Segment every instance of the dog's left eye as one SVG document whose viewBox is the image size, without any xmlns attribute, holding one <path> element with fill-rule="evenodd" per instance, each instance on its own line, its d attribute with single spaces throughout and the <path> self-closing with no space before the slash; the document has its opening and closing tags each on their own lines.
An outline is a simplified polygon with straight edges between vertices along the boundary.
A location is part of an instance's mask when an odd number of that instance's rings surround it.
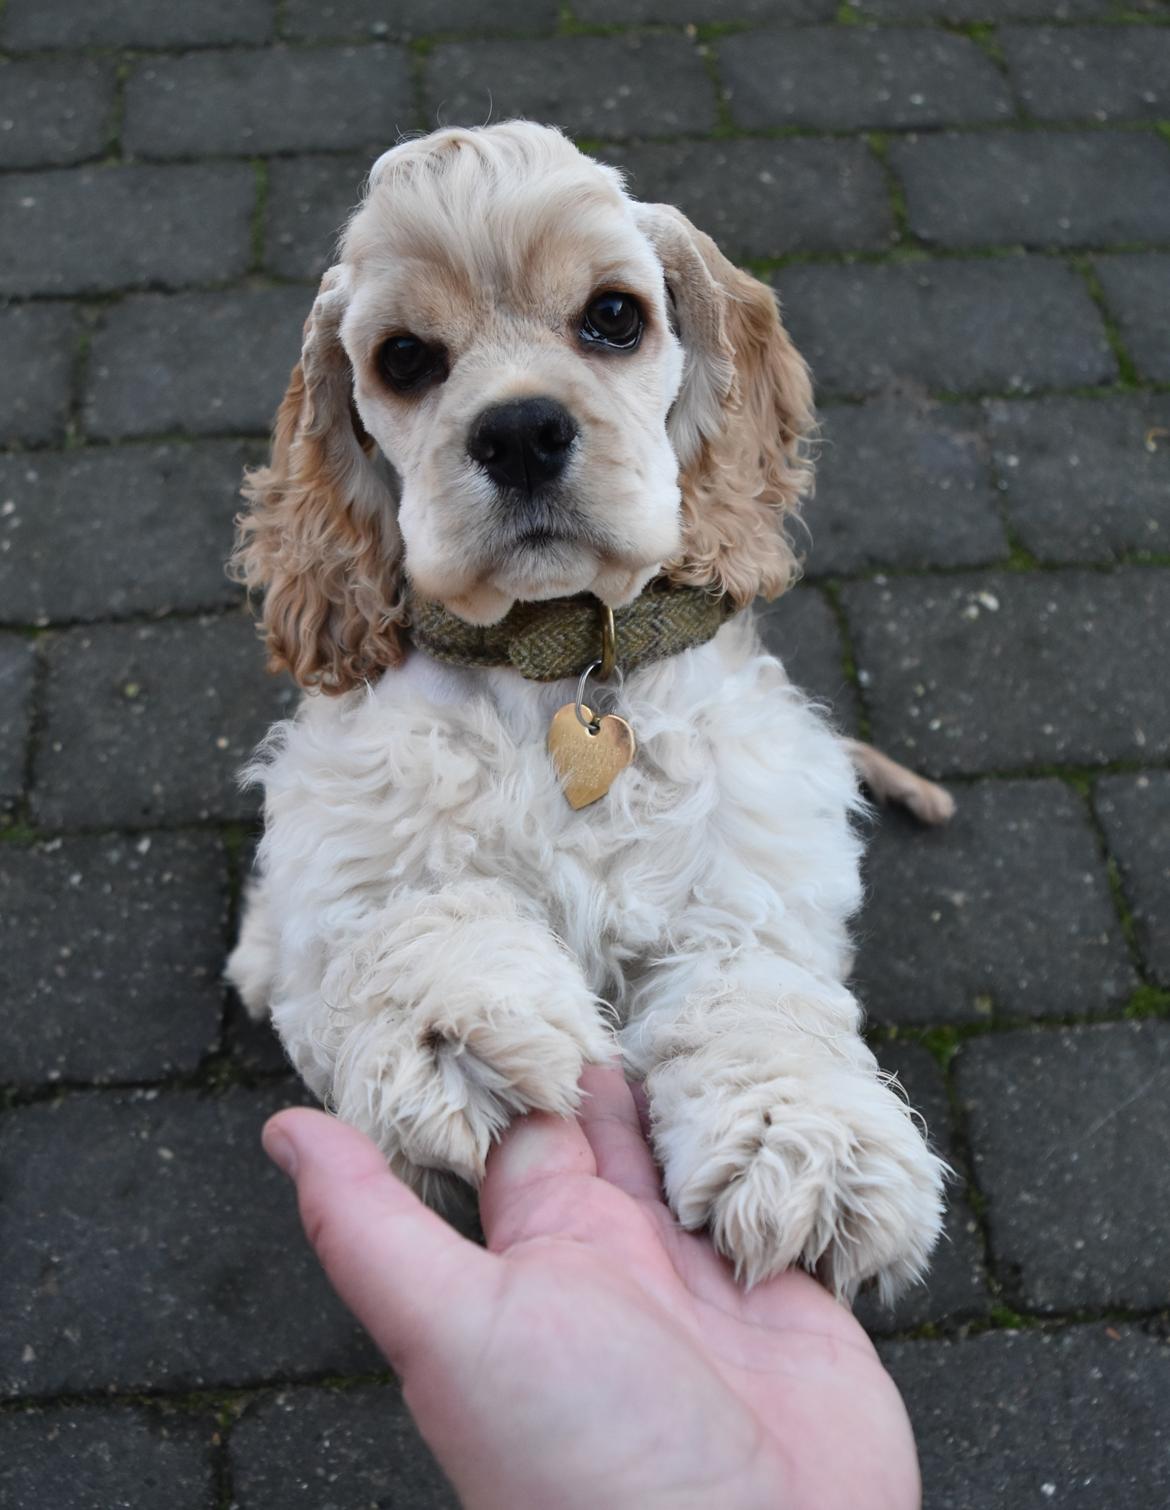
<svg viewBox="0 0 1170 1510">
<path fill-rule="evenodd" d="M 401 391 L 411 390 L 430 380 L 446 376 L 446 354 L 441 346 L 432 345 L 409 333 L 404 333 L 387 338 L 378 351 L 378 364 L 381 372 L 391 386 Z"/>
<path fill-rule="evenodd" d="M 582 318 L 581 335 L 584 340 L 620 349 L 631 349 L 638 344 L 644 325 L 644 319 L 639 305 L 631 296 L 614 291 L 606 291 L 596 296 L 587 307 Z"/>
</svg>

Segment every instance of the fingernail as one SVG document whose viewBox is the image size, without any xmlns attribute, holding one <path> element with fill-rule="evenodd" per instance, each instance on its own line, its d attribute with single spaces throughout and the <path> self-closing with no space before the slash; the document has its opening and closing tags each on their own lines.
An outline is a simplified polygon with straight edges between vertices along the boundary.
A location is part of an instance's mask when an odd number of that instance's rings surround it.
<svg viewBox="0 0 1170 1510">
<path fill-rule="evenodd" d="M 295 1147 L 289 1138 L 280 1130 L 267 1125 L 262 1134 L 262 1145 L 267 1155 L 282 1172 L 291 1179 L 295 1179 L 297 1167 L 297 1157 Z"/>
</svg>

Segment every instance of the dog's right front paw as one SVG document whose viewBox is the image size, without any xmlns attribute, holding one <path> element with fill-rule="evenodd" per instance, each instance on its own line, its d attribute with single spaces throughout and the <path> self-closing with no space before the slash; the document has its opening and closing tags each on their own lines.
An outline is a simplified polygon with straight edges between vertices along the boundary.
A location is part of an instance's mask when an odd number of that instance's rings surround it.
<svg viewBox="0 0 1170 1510">
<path fill-rule="evenodd" d="M 887 1301 L 921 1275 L 941 1229 L 944 1165 L 929 1149 L 908 1108 L 868 1064 L 818 1051 L 786 1054 L 784 1064 L 736 1066 L 701 1052 L 667 1061 L 653 1072 L 647 1084 L 658 1151 L 670 1204 L 685 1228 L 707 1227 L 717 1248 L 732 1261 L 739 1276 L 750 1286 L 797 1264 L 815 1273 L 841 1297 L 850 1298 L 864 1282 L 874 1281 Z"/>
</svg>

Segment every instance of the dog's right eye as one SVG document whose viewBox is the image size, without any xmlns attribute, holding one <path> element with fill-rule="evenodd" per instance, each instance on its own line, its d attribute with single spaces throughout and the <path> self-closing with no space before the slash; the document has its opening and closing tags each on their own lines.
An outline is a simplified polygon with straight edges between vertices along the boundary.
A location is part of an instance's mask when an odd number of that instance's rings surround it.
<svg viewBox="0 0 1170 1510">
<path fill-rule="evenodd" d="M 446 377 L 446 353 L 442 347 L 430 344 L 409 333 L 403 333 L 391 337 L 384 341 L 378 352 L 378 365 L 383 376 L 392 387 L 403 392 L 416 388 L 429 381 Z"/>
</svg>

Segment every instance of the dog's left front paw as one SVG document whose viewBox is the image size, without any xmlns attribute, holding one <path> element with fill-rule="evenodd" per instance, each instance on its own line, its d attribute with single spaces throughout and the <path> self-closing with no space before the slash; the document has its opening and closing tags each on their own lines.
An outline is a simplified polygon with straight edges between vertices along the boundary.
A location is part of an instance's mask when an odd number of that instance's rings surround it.
<svg viewBox="0 0 1170 1510">
<path fill-rule="evenodd" d="M 784 1065 L 729 1066 L 718 1052 L 700 1051 L 670 1059 L 656 1068 L 647 1080 L 656 1145 L 669 1202 L 684 1228 L 709 1228 L 716 1247 L 734 1263 L 738 1277 L 751 1286 L 796 1264 L 816 1274 L 840 1297 L 851 1298 L 863 1282 L 874 1280 L 885 1301 L 922 1276 L 942 1225 L 945 1165 L 930 1151 L 911 1111 L 871 1065 L 813 1050 L 786 1054 Z"/>
</svg>

